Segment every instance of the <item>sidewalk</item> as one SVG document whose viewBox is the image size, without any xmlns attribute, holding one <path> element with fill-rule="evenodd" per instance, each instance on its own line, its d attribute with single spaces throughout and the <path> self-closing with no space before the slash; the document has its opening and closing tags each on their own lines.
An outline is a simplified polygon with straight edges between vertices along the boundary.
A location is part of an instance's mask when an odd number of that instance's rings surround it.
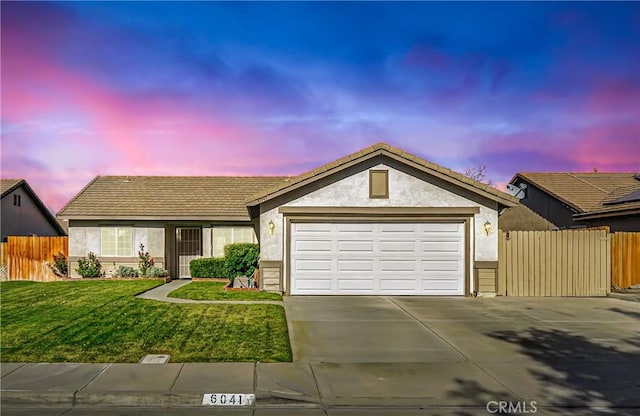
<svg viewBox="0 0 640 416">
<path fill-rule="evenodd" d="M 45 408 L 75 409 L 128 407 L 151 408 L 211 408 L 202 404 L 205 393 L 234 393 L 255 394 L 257 402 L 249 409 L 288 408 L 308 411 L 358 406 L 390 408 L 417 409 L 428 407 L 462 407 L 483 410 L 487 401 L 493 399 L 479 391 L 475 396 L 450 393 L 460 389 L 457 379 L 462 378 L 475 385 L 484 386 L 504 400 L 522 400 L 469 362 L 451 363 L 336 364 L 324 363 L 196 363 L 138 364 L 10 363 L 2 364 L 2 410 L 12 409 Z"/>
<path fill-rule="evenodd" d="M 478 366 L 468 361 L 442 363 L 193 363 L 141 364 L 9 363 L 1 364 L 2 415 L 71 416 L 75 415 L 228 414 L 253 416 L 284 415 L 308 416 L 359 415 L 487 415 L 487 403 L 494 401 L 508 401 L 514 403 L 531 403 L 532 394 L 521 396 Z M 600 408 L 588 407 L 583 403 L 549 401 L 541 396 L 537 403 L 537 415 L 562 415 L 568 412 L 593 415 L 613 412 L 618 415 L 633 415 L 638 413 L 637 403 L 614 408 L 604 405 Z M 255 394 L 256 400 L 253 405 L 237 408 L 204 406 L 203 397 L 206 393 Z M 516 376 L 517 364 L 506 372 Z"/>
<path fill-rule="evenodd" d="M 136 296 L 137 298 L 146 299 L 170 303 L 189 303 L 212 304 L 270 304 L 283 305 L 283 301 L 255 300 L 257 301 L 236 301 L 230 300 L 226 301 L 204 300 L 196 300 L 167 297 L 169 293 L 191 283 L 191 280 L 174 280 L 170 282 L 151 289 Z"/>
</svg>

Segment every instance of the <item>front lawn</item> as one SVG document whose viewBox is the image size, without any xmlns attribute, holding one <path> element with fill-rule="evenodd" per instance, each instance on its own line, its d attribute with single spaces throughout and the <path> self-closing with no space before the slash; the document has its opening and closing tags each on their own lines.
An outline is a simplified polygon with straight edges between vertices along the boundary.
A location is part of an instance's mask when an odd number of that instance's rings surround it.
<svg viewBox="0 0 640 416">
<path fill-rule="evenodd" d="M 278 305 L 172 304 L 135 298 L 134 295 L 158 285 L 158 281 L 142 280 L 120 281 L 87 281 L 42 283 L 30 282 L 0 282 L 0 317 L 1 321 L 0 362 L 137 362 L 146 354 L 171 354 L 171 362 L 210 362 L 243 361 L 277 362 L 292 360 L 283 306 Z"/>
<path fill-rule="evenodd" d="M 196 281 L 188 284 L 172 292 L 168 296 L 170 297 L 197 300 L 271 300 L 282 301 L 282 295 L 275 293 L 252 291 L 228 291 L 222 290 L 226 283 L 213 281 L 209 282 L 203 281 Z"/>
</svg>

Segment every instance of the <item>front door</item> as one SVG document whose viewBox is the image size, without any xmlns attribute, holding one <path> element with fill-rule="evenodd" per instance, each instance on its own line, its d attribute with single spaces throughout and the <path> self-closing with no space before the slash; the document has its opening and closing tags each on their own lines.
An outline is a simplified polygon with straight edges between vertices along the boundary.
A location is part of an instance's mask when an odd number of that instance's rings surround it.
<svg viewBox="0 0 640 416">
<path fill-rule="evenodd" d="M 191 260 L 202 257 L 202 239 L 201 228 L 197 227 L 178 227 L 176 230 L 176 246 L 178 262 L 178 274 L 179 278 L 191 278 L 189 264 Z"/>
</svg>

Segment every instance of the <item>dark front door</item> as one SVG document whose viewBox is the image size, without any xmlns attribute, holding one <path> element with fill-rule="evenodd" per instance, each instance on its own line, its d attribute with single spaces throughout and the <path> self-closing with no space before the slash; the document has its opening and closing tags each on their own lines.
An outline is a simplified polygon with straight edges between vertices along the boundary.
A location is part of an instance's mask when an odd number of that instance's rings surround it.
<svg viewBox="0 0 640 416">
<path fill-rule="evenodd" d="M 201 228 L 191 227 L 178 227 L 176 230 L 176 245 L 178 264 L 178 278 L 189 278 L 190 276 L 189 264 L 191 260 L 202 257 L 202 237 Z"/>
</svg>

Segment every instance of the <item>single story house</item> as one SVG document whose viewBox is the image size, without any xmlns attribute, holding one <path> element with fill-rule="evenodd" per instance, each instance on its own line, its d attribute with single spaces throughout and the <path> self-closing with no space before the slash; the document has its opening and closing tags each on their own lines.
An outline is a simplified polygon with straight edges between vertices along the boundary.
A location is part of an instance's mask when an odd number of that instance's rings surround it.
<svg viewBox="0 0 640 416">
<path fill-rule="evenodd" d="M 578 228 L 608 226 L 611 232 L 620 231 L 640 231 L 640 176 L 636 173 L 613 173 L 599 172 L 577 173 L 548 173 L 527 172 L 516 174 L 510 183 L 515 188 L 520 188 L 519 198 L 521 203 L 560 228 Z"/>
<path fill-rule="evenodd" d="M 66 231 L 24 179 L 0 179 L 1 198 L 0 227 L 2 241 L 6 241 L 9 236 L 66 236 Z"/>
<path fill-rule="evenodd" d="M 517 198 L 382 142 L 296 177 L 97 177 L 61 210 L 59 218 L 69 221 L 69 241 L 71 262 L 93 250 L 106 263 L 135 263 L 135 248 L 141 243 L 175 276 L 188 277 L 188 261 L 198 256 L 219 256 L 224 244 L 241 241 L 260 242 L 260 283 L 263 290 L 280 291 L 290 295 L 470 295 L 474 293 L 497 293 L 498 215 L 502 209 L 517 205 Z"/>
</svg>

